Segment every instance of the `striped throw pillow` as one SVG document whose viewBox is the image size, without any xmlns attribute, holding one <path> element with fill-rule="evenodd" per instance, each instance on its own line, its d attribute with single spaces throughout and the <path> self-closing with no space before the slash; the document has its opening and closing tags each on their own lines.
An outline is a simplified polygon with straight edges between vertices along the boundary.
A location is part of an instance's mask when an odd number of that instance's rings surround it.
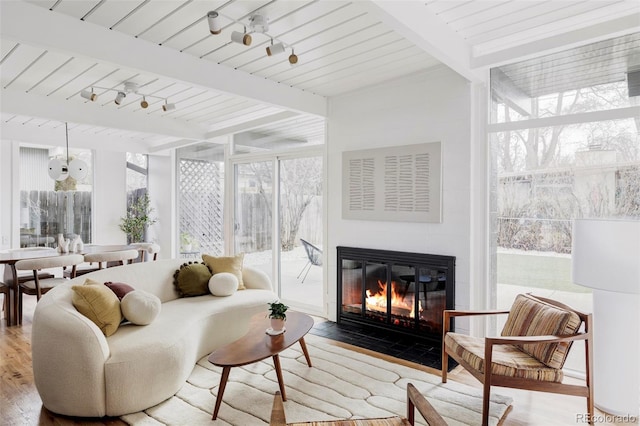
<svg viewBox="0 0 640 426">
<path fill-rule="evenodd" d="M 515 299 L 502 332 L 502 336 L 525 336 L 548 335 L 569 335 L 577 333 L 581 323 L 580 317 L 574 312 L 565 310 L 540 300 L 529 294 L 520 294 Z M 521 344 L 521 349 L 549 367 L 558 369 L 562 368 L 572 342 L 561 342 L 546 344 Z"/>
</svg>

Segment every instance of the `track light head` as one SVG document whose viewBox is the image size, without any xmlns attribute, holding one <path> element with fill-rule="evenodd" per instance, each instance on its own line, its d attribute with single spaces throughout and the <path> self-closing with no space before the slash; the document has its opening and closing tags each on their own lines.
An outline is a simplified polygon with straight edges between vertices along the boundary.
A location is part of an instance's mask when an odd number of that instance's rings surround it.
<svg viewBox="0 0 640 426">
<path fill-rule="evenodd" d="M 168 103 L 164 102 L 166 103 L 162 106 L 163 111 L 169 111 L 174 110 L 176 109 L 176 105 L 173 103 Z"/>
<path fill-rule="evenodd" d="M 121 91 L 120 90 L 117 94 L 115 100 L 114 98 L 114 102 L 118 105 L 120 105 L 122 101 L 126 96 L 126 93 Z"/>
<path fill-rule="evenodd" d="M 250 34 L 245 33 L 237 31 L 233 31 L 231 35 L 231 40 L 234 42 L 245 45 L 246 46 L 250 46 L 252 41 L 252 38 Z"/>
<path fill-rule="evenodd" d="M 292 66 L 297 64 L 298 62 L 298 56 L 292 51 L 292 52 L 288 59 L 289 62 Z"/>
<path fill-rule="evenodd" d="M 209 27 L 211 34 L 217 35 L 221 33 L 222 30 L 221 25 L 220 18 L 218 12 L 214 11 L 211 11 L 207 13 L 207 18 Z"/>
<path fill-rule="evenodd" d="M 273 44 L 267 47 L 266 50 L 268 56 L 274 56 L 282 53 L 286 50 L 283 43 L 276 43 L 278 44 Z"/>
<path fill-rule="evenodd" d="M 145 97 L 144 96 L 141 102 L 140 101 L 140 106 L 144 109 L 146 109 L 149 105 L 149 103 L 147 102 Z"/>
<path fill-rule="evenodd" d="M 90 91 L 86 89 L 81 91 L 81 97 L 82 97 L 91 101 L 93 101 L 97 100 L 97 94 L 94 93 L 92 88 L 91 91 Z"/>
</svg>

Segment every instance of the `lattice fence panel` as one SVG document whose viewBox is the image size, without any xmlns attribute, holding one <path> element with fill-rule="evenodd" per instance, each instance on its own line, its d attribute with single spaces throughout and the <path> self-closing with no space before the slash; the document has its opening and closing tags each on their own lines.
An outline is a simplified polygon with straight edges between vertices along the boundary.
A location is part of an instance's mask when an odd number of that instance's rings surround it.
<svg viewBox="0 0 640 426">
<path fill-rule="evenodd" d="M 188 234 L 194 238 L 196 242 L 192 249 L 205 253 L 217 255 L 223 254 L 224 250 L 223 229 L 224 171 L 222 162 L 211 162 L 200 160 L 181 159 L 179 163 L 179 227 L 181 235 Z"/>
</svg>

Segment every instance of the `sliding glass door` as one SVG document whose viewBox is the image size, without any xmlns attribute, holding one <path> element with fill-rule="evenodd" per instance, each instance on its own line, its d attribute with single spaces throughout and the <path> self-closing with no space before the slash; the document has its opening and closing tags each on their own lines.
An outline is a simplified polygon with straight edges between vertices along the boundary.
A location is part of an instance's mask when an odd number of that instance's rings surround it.
<svg viewBox="0 0 640 426">
<path fill-rule="evenodd" d="M 273 279 L 273 161 L 257 161 L 235 165 L 235 208 L 234 235 L 235 253 L 245 253 L 244 264 L 256 267 L 264 271 Z"/>
<path fill-rule="evenodd" d="M 322 179 L 323 161 L 321 156 L 279 156 L 275 154 L 269 158 L 235 164 L 234 248 L 236 253 L 245 252 L 244 264 L 256 267 L 264 271 L 272 278 L 281 299 L 290 306 L 310 312 L 322 313 L 323 307 L 323 210 Z"/>
</svg>

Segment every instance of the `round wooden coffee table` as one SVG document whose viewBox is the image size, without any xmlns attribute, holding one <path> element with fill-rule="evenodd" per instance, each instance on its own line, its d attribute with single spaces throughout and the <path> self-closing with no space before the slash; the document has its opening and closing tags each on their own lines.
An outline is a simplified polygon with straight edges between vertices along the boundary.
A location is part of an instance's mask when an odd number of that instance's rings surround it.
<svg viewBox="0 0 640 426">
<path fill-rule="evenodd" d="M 286 331 L 282 334 L 273 336 L 266 333 L 266 329 L 270 327 L 270 321 L 264 313 L 254 315 L 251 320 L 248 333 L 241 338 L 216 350 L 208 357 L 208 361 L 217 366 L 223 367 L 223 369 L 212 419 L 216 420 L 231 367 L 236 367 L 260 361 L 269 357 L 273 358 L 274 365 L 282 398 L 286 402 L 286 396 L 279 357 L 279 353 L 299 341 L 308 366 L 313 367 L 305 344 L 304 337 L 314 324 L 313 319 L 308 315 L 298 312 L 288 311 L 285 326 Z"/>
</svg>

